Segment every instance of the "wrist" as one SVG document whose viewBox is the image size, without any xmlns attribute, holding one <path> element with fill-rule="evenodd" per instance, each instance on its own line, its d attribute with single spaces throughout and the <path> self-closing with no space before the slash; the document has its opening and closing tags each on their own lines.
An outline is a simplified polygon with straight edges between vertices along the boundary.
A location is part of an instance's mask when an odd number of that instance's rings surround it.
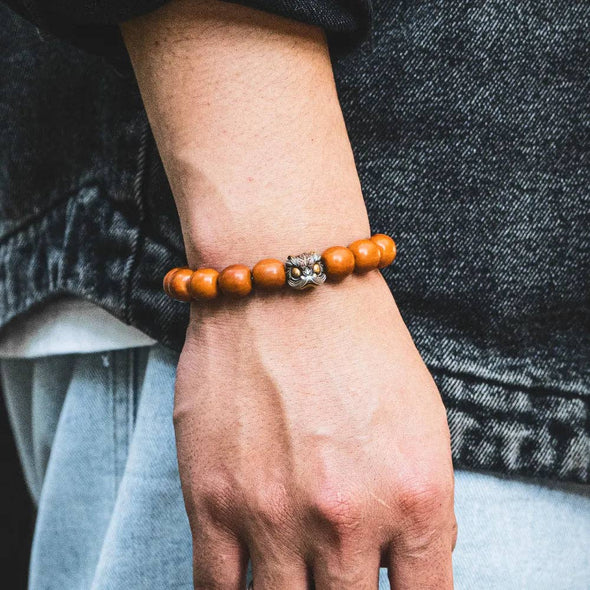
<svg viewBox="0 0 590 590">
<path fill-rule="evenodd" d="M 224 228 L 223 221 L 195 233 L 185 238 L 187 261 L 190 268 L 212 268 L 220 271 L 232 264 L 242 264 L 252 268 L 258 261 L 269 258 L 285 261 L 289 255 L 298 255 L 304 252 L 314 251 L 320 253 L 332 246 L 345 246 L 358 239 L 371 237 L 368 219 L 355 221 L 346 219 L 339 223 L 331 223 L 327 220 L 310 217 L 310 221 L 303 219 L 297 221 L 288 219 L 283 220 L 275 216 L 276 226 L 267 226 L 264 220 L 252 219 L 251 223 L 233 225 L 232 229 Z"/>
<path fill-rule="evenodd" d="M 339 338 L 352 327 L 357 317 L 367 313 L 369 308 L 372 315 L 383 315 L 383 321 L 388 322 L 398 314 L 392 293 L 381 272 L 375 271 L 360 275 L 351 275 L 338 283 L 326 282 L 319 287 L 301 292 L 288 289 L 272 292 L 259 292 L 256 297 L 228 298 L 210 301 L 191 301 L 190 306 L 190 318 L 187 333 L 187 340 L 211 344 L 215 339 L 220 347 L 236 345 L 231 340 L 231 334 L 249 334 L 252 341 L 260 339 L 271 344 L 276 339 L 278 331 L 292 333 L 294 339 L 303 338 L 319 329 L 323 332 L 333 334 L 335 338 Z"/>
<path fill-rule="evenodd" d="M 251 267 L 262 258 L 277 258 L 283 261 L 288 256 L 311 250 L 322 251 L 331 246 L 339 245 L 346 246 L 355 240 L 370 237 L 370 224 L 354 163 L 346 170 L 340 169 L 341 173 L 337 180 L 318 171 L 302 171 L 300 176 L 295 175 L 285 183 L 283 171 L 290 166 L 282 162 L 274 169 L 267 168 L 263 176 L 248 176 L 248 170 L 243 170 L 244 183 L 223 180 L 222 173 L 214 182 L 215 173 L 204 174 L 187 162 L 177 167 L 176 193 L 182 192 L 179 202 L 188 204 L 187 208 L 179 210 L 188 263 L 191 268 L 209 267 L 221 270 L 229 264 L 240 263 Z M 234 164 L 233 171 L 237 168 L 240 164 Z"/>
</svg>

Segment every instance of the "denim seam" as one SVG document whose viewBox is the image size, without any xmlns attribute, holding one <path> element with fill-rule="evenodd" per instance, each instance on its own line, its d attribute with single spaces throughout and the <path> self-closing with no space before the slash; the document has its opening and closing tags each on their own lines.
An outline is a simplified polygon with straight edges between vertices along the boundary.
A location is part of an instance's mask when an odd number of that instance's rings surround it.
<svg viewBox="0 0 590 590">
<path fill-rule="evenodd" d="M 53 199 L 49 198 L 49 203 L 47 206 L 15 223 L 15 226 L 4 233 L 0 234 L 0 245 L 2 245 L 26 231 L 32 226 L 41 222 L 56 212 L 60 206 L 67 204 L 71 200 L 76 200 L 85 189 L 95 189 L 102 195 L 109 195 L 102 183 L 94 179 L 93 180 L 82 183 L 67 191 L 62 195 Z M 163 246 L 169 248 L 169 246 L 163 242 L 158 242 Z M 119 209 L 118 213 L 123 213 Z"/>
<path fill-rule="evenodd" d="M 117 495 L 120 482 L 125 472 L 130 440 L 129 421 L 130 398 L 133 393 L 130 385 L 131 381 L 130 376 L 131 372 L 130 353 L 129 349 L 122 349 L 109 352 L 111 364 L 111 377 L 113 386 L 112 395 L 114 406 L 114 422 L 115 484 L 115 492 Z"/>
<path fill-rule="evenodd" d="M 127 393 L 126 417 L 128 446 L 132 436 L 133 430 L 133 424 L 134 406 L 136 386 L 135 372 L 136 372 L 136 348 L 132 348 L 127 351 L 128 355 Z"/>
<path fill-rule="evenodd" d="M 16 223 L 15 227 L 0 235 L 0 244 L 7 242 L 15 236 L 27 230 L 32 225 L 42 220 L 55 211 L 55 208 L 67 202 L 71 199 L 76 197 L 81 189 L 97 187 L 97 183 L 85 183 L 76 189 L 68 192 L 60 197 L 50 200 L 50 204 L 46 207 L 37 212 L 32 214 Z"/>
<path fill-rule="evenodd" d="M 119 476 L 118 469 L 118 455 L 117 451 L 118 447 L 117 418 L 117 405 L 115 381 L 114 369 L 115 359 L 115 355 L 108 351 L 105 357 L 108 367 L 109 398 L 111 399 L 112 408 L 113 442 L 113 497 L 115 501 L 117 497 Z"/>
</svg>

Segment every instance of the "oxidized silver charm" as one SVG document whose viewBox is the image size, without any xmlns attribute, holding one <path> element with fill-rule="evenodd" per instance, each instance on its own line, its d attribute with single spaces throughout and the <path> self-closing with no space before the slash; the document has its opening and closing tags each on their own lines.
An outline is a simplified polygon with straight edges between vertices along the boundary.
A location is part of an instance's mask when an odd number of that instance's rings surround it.
<svg viewBox="0 0 590 590">
<path fill-rule="evenodd" d="M 285 264 L 285 268 L 287 279 L 287 284 L 294 289 L 301 290 L 314 286 L 320 285 L 326 281 L 326 276 L 320 254 L 313 252 L 308 252 L 295 256 L 288 256 Z"/>
</svg>

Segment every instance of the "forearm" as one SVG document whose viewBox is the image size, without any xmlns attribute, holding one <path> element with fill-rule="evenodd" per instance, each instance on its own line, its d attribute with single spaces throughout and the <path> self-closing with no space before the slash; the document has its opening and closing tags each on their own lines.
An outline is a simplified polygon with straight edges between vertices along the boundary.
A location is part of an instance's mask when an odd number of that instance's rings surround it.
<svg viewBox="0 0 590 590">
<path fill-rule="evenodd" d="M 320 29 L 240 6 L 216 1 L 176 1 L 151 14 L 121 25 L 151 124 L 177 204 L 190 266 L 223 266 L 237 261 L 251 265 L 264 256 L 283 257 L 311 248 L 319 249 L 369 236 L 369 224 L 352 153 L 336 92 L 326 42 Z"/>
</svg>

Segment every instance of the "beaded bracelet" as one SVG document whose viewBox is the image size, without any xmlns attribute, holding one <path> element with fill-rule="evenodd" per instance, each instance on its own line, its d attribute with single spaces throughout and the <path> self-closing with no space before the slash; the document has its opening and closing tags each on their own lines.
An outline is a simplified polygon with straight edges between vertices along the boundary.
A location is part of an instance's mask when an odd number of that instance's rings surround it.
<svg viewBox="0 0 590 590">
<path fill-rule="evenodd" d="M 369 239 L 362 239 L 352 242 L 348 247 L 334 246 L 327 249 L 321 255 L 316 252 L 306 252 L 296 256 L 288 256 L 284 263 L 279 260 L 270 258 L 260 260 L 252 269 L 242 264 L 234 264 L 227 267 L 220 272 L 211 268 L 200 268 L 193 271 L 189 268 L 174 268 L 167 273 L 163 281 L 163 287 L 166 294 L 176 300 L 187 302 L 193 300 L 213 300 L 221 293 L 241 297 L 248 295 L 254 287 L 266 290 L 278 289 L 286 285 L 298 291 L 322 284 L 327 280 L 338 282 L 354 272 L 360 274 L 376 269 L 381 269 L 392 263 L 396 256 L 396 245 L 392 238 L 384 234 L 375 234 Z"/>
</svg>

